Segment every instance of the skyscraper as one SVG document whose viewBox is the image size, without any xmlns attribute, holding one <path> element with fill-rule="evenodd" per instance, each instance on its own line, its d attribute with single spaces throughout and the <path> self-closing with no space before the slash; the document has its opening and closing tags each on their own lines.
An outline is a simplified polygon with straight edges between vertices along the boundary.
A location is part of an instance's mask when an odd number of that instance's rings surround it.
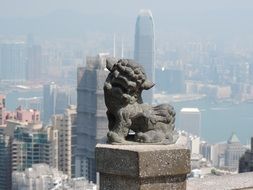
<svg viewBox="0 0 253 190">
<path fill-rule="evenodd" d="M 70 101 L 72 96 L 71 95 L 70 89 L 65 88 L 61 86 L 62 87 L 58 87 L 57 90 L 56 102 L 55 109 L 55 114 L 61 114 L 65 112 L 66 108 L 68 108 L 68 107 L 71 103 Z"/>
<path fill-rule="evenodd" d="M 32 166 L 32 164 L 42 163 L 51 164 L 51 147 L 52 149 L 50 142 L 48 141 L 48 137 L 46 131 L 42 129 L 35 130 L 35 129 L 28 128 L 24 126 L 20 126 L 15 128 L 14 134 L 14 138 L 12 144 L 12 171 L 23 171 L 27 168 Z"/>
<path fill-rule="evenodd" d="M 11 139 L 9 136 L 0 134 L 0 189 L 11 189 L 12 179 L 12 157 L 11 150 L 12 148 L 11 143 Z"/>
<path fill-rule="evenodd" d="M 232 133 L 232 134 L 228 140 L 227 143 L 227 147 L 225 151 L 225 167 L 230 170 L 238 170 L 239 165 L 239 161 L 240 157 L 244 154 L 245 150 L 245 149 L 241 143 L 240 142 L 238 138 L 235 133 Z"/>
<path fill-rule="evenodd" d="M 76 107 L 73 105 L 71 105 L 66 109 L 64 114 L 53 115 L 52 118 L 52 126 L 48 127 L 48 133 L 49 139 L 51 143 L 54 148 L 52 150 L 52 166 L 56 168 L 66 174 L 70 177 L 74 177 L 74 149 L 76 137 L 75 131 L 76 127 Z"/>
<path fill-rule="evenodd" d="M 246 151 L 240 159 L 239 162 L 239 173 L 249 172 L 253 172 L 253 136 L 251 139 L 251 148 L 250 150 L 246 150 Z"/>
<path fill-rule="evenodd" d="M 0 44 L 0 78 L 4 80 L 21 81 L 25 80 L 25 63 L 26 59 L 25 50 L 25 43 L 23 42 L 9 42 L 11 43 L 6 43 Z"/>
<path fill-rule="evenodd" d="M 143 66 L 147 75 L 148 79 L 155 83 L 155 41 L 154 28 L 154 24 L 152 14 L 150 10 L 141 10 L 137 18 L 135 32 L 135 41 L 134 54 L 134 58 L 137 62 Z M 143 98 L 144 102 L 151 103 L 152 103 L 154 89 L 153 88 L 143 93 Z"/>
<path fill-rule="evenodd" d="M 98 56 L 86 58 L 86 67 L 79 67 L 77 71 L 77 83 L 78 81 L 77 88 L 77 145 L 75 155 L 75 164 L 76 168 L 75 171 L 76 177 L 84 176 L 90 181 L 96 182 L 95 150 L 96 144 L 103 142 L 108 130 L 107 124 L 106 109 L 107 111 L 104 101 L 104 95 L 103 90 L 104 82 L 108 74 L 106 67 L 106 60 L 107 54 L 99 54 Z"/>
<path fill-rule="evenodd" d="M 5 108 L 6 110 L 5 103 L 5 96 L 4 96 L 0 94 L 0 125 L 3 125 L 5 122 Z"/>
<path fill-rule="evenodd" d="M 43 117 L 43 121 L 47 123 L 50 119 L 53 114 L 55 114 L 56 100 L 57 87 L 55 83 L 51 82 L 53 83 L 48 84 L 43 86 L 43 113 L 44 111 Z"/>
<path fill-rule="evenodd" d="M 65 86 L 60 86 L 58 85 L 53 82 L 52 82 L 49 84 L 44 85 L 43 90 L 43 109 L 44 113 L 43 116 L 43 120 L 46 124 L 47 123 L 50 121 L 51 121 L 51 116 L 55 114 L 63 114 L 68 107 L 73 101 L 71 101 L 71 98 L 75 96 L 75 93 L 73 93 L 74 90 Z"/>
<path fill-rule="evenodd" d="M 182 130 L 183 130 L 193 135 L 196 135 L 200 137 L 201 133 L 201 114 L 198 108 L 183 108 L 180 110 L 179 121 L 179 129 Z"/>
<path fill-rule="evenodd" d="M 30 43 L 27 47 L 27 54 L 26 71 L 26 79 L 32 81 L 37 81 L 41 79 L 41 71 L 42 57 L 42 53 L 41 46 L 39 45 L 30 45 Z"/>
</svg>

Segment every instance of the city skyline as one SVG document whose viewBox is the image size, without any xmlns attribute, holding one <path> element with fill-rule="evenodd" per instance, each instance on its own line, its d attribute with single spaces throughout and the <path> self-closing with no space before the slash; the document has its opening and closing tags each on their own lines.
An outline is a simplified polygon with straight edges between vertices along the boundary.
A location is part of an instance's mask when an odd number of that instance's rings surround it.
<svg viewBox="0 0 253 190">
<path fill-rule="evenodd" d="M 29 0 L 22 2 L 15 1 L 10 3 L 6 2 L 2 4 L 0 15 L 2 34 L 9 35 L 19 35 L 31 33 L 43 37 L 60 38 L 73 37 L 81 39 L 86 36 L 95 38 L 92 34 L 101 33 L 99 35 L 117 33 L 123 34 L 125 39 L 133 40 L 131 34 L 134 30 L 135 19 L 140 9 L 152 9 L 153 14 L 156 21 L 156 29 L 157 37 L 161 36 L 178 40 L 188 37 L 199 39 L 205 38 L 210 40 L 215 39 L 222 43 L 234 40 L 243 39 L 244 43 L 247 43 L 249 38 L 252 39 L 252 26 L 248 24 L 252 15 L 252 2 L 247 0 L 242 3 L 235 1 L 224 0 L 220 1 L 203 2 L 199 0 L 195 0 L 190 2 L 176 1 L 178 2 L 161 0 L 159 4 L 150 0 L 146 1 L 141 0 L 137 3 L 136 1 L 118 2 L 114 0 L 108 0 L 105 2 L 94 1 L 90 2 L 77 0 L 74 4 L 66 1 L 57 1 L 49 4 L 45 1 L 35 3 Z M 96 4 L 104 5 L 102 9 Z M 121 11 L 126 9 L 129 11 Z M 107 18 L 103 20 L 99 18 Z M 120 27 L 113 27 L 116 25 Z M 165 6 L 160 6 L 162 4 Z"/>
<path fill-rule="evenodd" d="M 54 180 L 53 174 L 60 172 L 63 178 L 73 178 L 73 185 L 76 180 L 97 182 L 95 148 L 98 143 L 105 143 L 108 130 L 103 88 L 108 72 L 106 68 L 106 58 L 114 56 L 118 58 L 133 59 L 143 66 L 149 80 L 156 84 L 144 97 L 144 103 L 161 104 L 171 104 L 176 112 L 175 127 L 179 137 L 185 139 L 185 145 L 191 152 L 190 158 L 192 169 L 191 177 L 202 177 L 213 175 L 233 174 L 238 171 L 239 160 L 243 155 L 245 171 L 252 154 L 252 144 L 249 152 L 249 141 L 253 134 L 253 27 L 249 24 L 253 15 L 253 3 L 247 0 L 243 3 L 227 0 L 207 2 L 196 0 L 189 2 L 176 2 L 161 0 L 157 2 L 147 0 L 120 2 L 113 0 L 91 2 L 78 0 L 74 2 L 59 0 L 49 3 L 49 0 L 36 3 L 30 0 L 22 2 L 14 0 L 13 3 L 7 2 L 0 7 L 0 147 L 4 154 L 0 154 L 0 160 L 7 165 L 0 164 L 2 171 L 8 171 L 5 177 L 0 170 L 0 186 L 11 185 L 11 172 L 15 170 L 15 183 L 26 186 L 37 177 L 31 177 L 25 182 L 20 180 L 30 172 L 37 176 L 36 167 L 53 172 L 49 180 Z M 46 183 L 43 178 L 37 179 Z"/>
</svg>

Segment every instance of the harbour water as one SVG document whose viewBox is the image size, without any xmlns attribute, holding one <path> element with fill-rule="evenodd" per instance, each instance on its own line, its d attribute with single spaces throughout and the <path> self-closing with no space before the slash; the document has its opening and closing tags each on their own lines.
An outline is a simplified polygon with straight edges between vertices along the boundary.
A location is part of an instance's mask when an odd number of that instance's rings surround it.
<svg viewBox="0 0 253 190">
<path fill-rule="evenodd" d="M 6 95 L 6 106 L 7 110 L 13 111 L 14 110 L 19 106 L 22 104 L 25 104 L 25 101 L 20 101 L 18 100 L 19 98 L 24 99 L 32 98 L 37 97 L 41 98 L 43 97 L 42 89 L 37 89 L 35 90 L 17 90 L 9 91 Z M 37 106 L 35 107 L 30 107 L 34 109 L 38 109 Z M 39 105 L 38 105 L 40 110 L 42 105 Z M 41 100 L 41 104 L 42 104 L 42 99 Z M 27 105 L 28 107 L 30 106 L 28 105 Z"/>
<path fill-rule="evenodd" d="M 249 143 L 250 139 L 253 135 L 253 103 L 243 103 L 235 104 L 231 102 L 214 103 L 208 99 L 203 98 L 196 100 L 188 101 L 184 101 L 171 103 L 175 108 L 177 112 L 176 126 L 178 126 L 178 118 L 180 109 L 184 107 L 196 107 L 200 109 L 201 113 L 201 138 L 207 142 L 214 143 L 227 140 L 233 131 L 235 132 L 242 143 L 245 144 Z M 6 95 L 6 104 L 8 110 L 14 110 L 19 104 L 18 98 L 23 97 L 23 98 L 42 97 L 42 89 L 38 90 L 30 91 L 12 91 Z"/>
<path fill-rule="evenodd" d="M 250 139 L 253 135 L 253 103 L 243 103 L 235 104 L 231 102 L 227 102 L 215 103 L 207 99 L 200 99 L 202 100 L 178 102 L 173 103 L 178 115 L 181 108 L 186 107 L 196 107 L 200 109 L 201 113 L 201 138 L 207 141 L 207 142 L 214 143 L 222 141 L 226 141 L 228 139 L 232 132 L 235 132 L 240 140 L 244 144 L 249 144 Z M 178 125 L 178 121 L 177 119 L 176 125 Z"/>
</svg>

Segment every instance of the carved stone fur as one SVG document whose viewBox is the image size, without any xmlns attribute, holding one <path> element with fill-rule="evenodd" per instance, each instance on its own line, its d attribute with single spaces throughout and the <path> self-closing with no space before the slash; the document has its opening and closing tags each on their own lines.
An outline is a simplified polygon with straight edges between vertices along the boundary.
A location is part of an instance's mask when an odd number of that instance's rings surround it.
<svg viewBox="0 0 253 190">
<path fill-rule="evenodd" d="M 131 143 L 126 139 L 130 139 L 129 130 L 136 132 L 132 141 L 143 143 L 165 143 L 167 144 L 174 143 L 175 139 L 173 136 L 175 125 L 175 112 L 172 106 L 168 104 L 164 104 L 152 107 L 151 105 L 145 104 L 143 103 L 141 95 L 143 90 L 147 90 L 153 87 L 155 83 L 149 82 L 142 67 L 133 60 L 127 59 L 123 59 L 117 60 L 112 58 L 108 58 L 106 67 L 110 72 L 104 84 L 104 89 L 105 103 L 108 109 L 107 111 L 107 115 L 109 123 L 109 131 L 107 135 L 109 143 Z"/>
</svg>

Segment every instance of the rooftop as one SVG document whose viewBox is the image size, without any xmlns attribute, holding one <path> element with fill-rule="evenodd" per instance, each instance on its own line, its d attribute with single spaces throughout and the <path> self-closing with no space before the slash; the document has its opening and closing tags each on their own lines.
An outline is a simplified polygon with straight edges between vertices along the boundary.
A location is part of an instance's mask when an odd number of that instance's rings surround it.
<svg viewBox="0 0 253 190">
<path fill-rule="evenodd" d="M 232 133 L 232 134 L 228 140 L 228 142 L 229 144 L 234 143 L 239 143 L 240 141 L 235 133 Z"/>
<path fill-rule="evenodd" d="M 139 13 L 139 16 L 151 16 L 152 18 L 152 14 L 151 10 L 147 9 L 141 9 Z"/>
<path fill-rule="evenodd" d="M 198 112 L 196 113 L 200 112 L 198 108 L 183 108 L 182 107 L 181 112 Z"/>
</svg>

